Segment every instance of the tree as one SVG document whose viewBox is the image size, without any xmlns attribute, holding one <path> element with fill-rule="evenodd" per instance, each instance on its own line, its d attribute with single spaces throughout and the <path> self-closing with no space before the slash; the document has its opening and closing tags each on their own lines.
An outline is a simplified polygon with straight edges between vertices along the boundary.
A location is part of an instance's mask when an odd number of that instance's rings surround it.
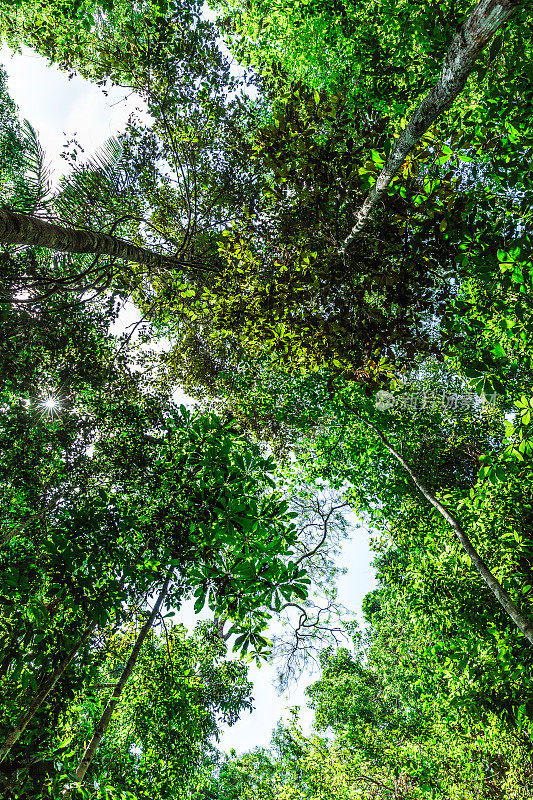
<svg viewBox="0 0 533 800">
<path fill-rule="evenodd" d="M 414 484 L 425 498 L 441 515 L 453 530 L 465 551 L 487 585 L 506 612 L 526 638 L 533 644 L 533 623 L 524 616 L 476 550 L 456 516 L 451 512 L 431 494 L 414 471 L 407 463 L 400 454 L 388 441 L 382 432 L 370 421 L 357 415 L 359 419 L 375 433 L 388 451 L 399 462 L 409 475 Z"/>
<path fill-rule="evenodd" d="M 87 685 L 99 656 L 99 639 L 127 616 L 128 603 L 142 604 L 147 594 L 160 588 L 168 568 L 176 569 L 172 603 L 194 591 L 199 608 L 207 601 L 214 611 L 232 621 L 239 648 L 261 650 L 267 643 L 263 634 L 273 596 L 281 586 L 289 598 L 294 586 L 299 598 L 306 597 L 306 572 L 290 563 L 295 535 L 282 498 L 267 490 L 273 465 L 233 425 L 224 425 L 214 417 L 190 416 L 161 397 L 143 391 L 143 377 L 127 366 L 127 336 L 118 342 L 106 332 L 116 310 L 114 298 L 81 303 L 77 297 L 53 294 L 43 310 L 42 298 L 29 305 L 13 297 L 30 272 L 48 264 L 46 253 L 32 251 L 5 258 L 7 311 L 2 366 L 5 374 L 1 439 L 4 451 L 0 485 L 4 524 L 1 566 L 5 583 L 2 656 L 3 702 L 3 772 L 7 788 L 21 786 L 39 794 L 50 768 L 49 737 L 71 694 Z M 64 262 L 54 269 L 70 268 Z"/>
<path fill-rule="evenodd" d="M 417 99 L 421 88 L 434 80 L 435 66 L 447 34 L 455 33 L 457 8 L 439 17 L 432 6 L 417 11 L 426 30 L 433 28 L 434 39 L 424 42 L 410 9 L 402 7 L 402 32 L 388 17 L 390 10 L 375 3 L 372 72 L 384 80 L 389 58 L 397 62 L 402 53 L 404 73 L 420 78 L 408 88 L 401 80 L 400 100 L 396 100 L 389 78 L 386 102 L 380 101 L 378 91 L 360 80 L 346 92 L 346 63 L 342 74 L 326 75 L 331 65 L 331 40 L 342 36 L 343 48 L 348 38 L 342 24 L 352 25 L 351 36 L 360 45 L 370 17 L 342 4 L 333 23 L 329 8 L 293 9 L 280 4 L 272 12 L 256 2 L 230 20 L 243 35 L 234 46 L 261 71 L 271 124 L 261 130 L 253 149 L 261 155 L 259 172 L 268 174 L 262 214 L 255 205 L 237 234 L 231 230 L 224 249 L 229 265 L 219 284 L 193 307 L 193 324 L 184 323 L 177 336 L 179 353 L 188 352 L 180 367 L 180 376 L 190 370 L 212 370 L 202 378 L 209 391 L 226 364 L 232 367 L 259 350 L 276 353 L 289 370 L 325 368 L 370 382 L 376 374 L 384 382 L 391 360 L 396 368 L 419 354 L 443 354 L 436 322 L 451 299 L 451 282 L 465 277 L 457 262 L 466 239 L 481 228 L 489 228 L 502 198 L 491 193 L 489 204 L 479 183 L 463 181 L 464 169 L 453 158 L 473 160 L 487 174 L 503 168 L 510 154 L 487 144 L 488 124 L 515 129 L 513 161 L 521 158 L 521 144 L 530 141 L 529 124 L 523 115 L 513 116 L 512 87 L 521 50 L 529 35 L 522 36 L 524 13 L 517 21 L 517 30 L 509 32 L 510 50 L 506 54 L 497 39 L 456 119 L 442 120 L 430 130 L 396 182 L 394 202 L 388 195 L 376 224 L 347 263 L 334 257 L 347 219 L 357 210 L 390 155 L 390 111 L 401 108 L 402 116 Z M 501 244 L 492 239 L 489 249 L 501 247 L 513 224 L 511 203 L 504 202 L 507 225 L 493 225 Z M 529 107 L 531 97 L 530 86 L 519 80 L 515 87 Z M 489 67 L 490 89 L 488 96 L 481 82 Z M 389 51 L 381 61 L 378 42 L 386 41 Z M 412 54 L 418 50 L 432 54 L 414 63 Z M 353 161 L 368 159 L 357 171 Z M 291 80 L 303 76 L 313 85 Z M 474 131 L 467 115 L 478 120 Z"/>
<path fill-rule="evenodd" d="M 382 216 L 393 214 L 393 225 L 378 220 L 384 232 L 373 244 L 366 239 L 348 261 L 337 256 L 342 232 L 386 159 L 387 121 L 375 106 L 375 94 L 340 103 L 340 92 L 315 96 L 303 85 L 284 79 L 284 87 L 265 82 L 265 99 L 273 124 L 262 128 L 258 137 L 250 129 L 250 118 L 221 100 L 225 83 L 229 86 L 227 69 L 212 47 L 213 28 L 197 25 L 191 40 L 180 40 L 157 16 L 157 23 L 149 24 L 141 12 L 130 15 L 118 6 L 115 14 L 97 20 L 86 34 L 91 43 L 91 61 L 75 53 L 72 65 L 101 80 L 106 77 L 143 91 L 157 120 L 154 133 L 173 172 L 184 177 L 180 214 L 167 184 L 150 191 L 150 202 L 156 202 L 153 214 L 168 225 L 171 209 L 175 219 L 188 213 L 187 240 L 191 247 L 195 232 L 210 265 L 202 276 L 199 259 L 184 259 L 182 266 L 192 269 L 189 275 L 169 273 L 140 292 L 139 302 L 152 319 L 157 304 L 158 325 L 172 319 L 180 372 L 186 372 L 194 362 L 218 364 L 222 352 L 235 363 L 259 345 L 275 352 L 294 369 L 330 368 L 360 380 L 383 380 L 392 361 L 398 367 L 420 353 L 441 354 L 439 338 L 430 332 L 430 320 L 443 315 L 445 301 L 450 298 L 449 275 L 456 275 L 457 250 L 475 204 L 452 184 L 459 170 L 439 169 L 453 151 L 446 143 L 447 127 L 427 133 L 404 178 L 412 178 Z M 246 213 L 217 255 L 222 239 L 197 230 L 197 215 L 191 224 L 190 190 L 186 185 L 200 161 L 190 159 L 191 149 L 180 151 L 183 122 L 190 123 L 210 154 L 224 152 L 225 166 L 236 165 L 242 185 L 215 199 L 218 225 L 235 194 L 248 205 Z M 199 115 L 189 88 L 178 99 L 174 88 L 188 48 L 197 46 L 201 49 L 196 98 L 212 93 Z M 259 168 L 252 178 L 228 142 L 227 131 L 239 136 L 245 152 L 257 152 Z M 199 131 L 211 128 L 210 114 L 224 134 L 205 138 Z M 103 35 L 117 43 L 112 59 L 102 51 Z M 354 169 L 354 158 L 364 158 L 370 149 L 372 156 L 360 169 Z M 194 194 L 206 185 L 202 166 L 202 180 L 194 179 Z M 120 43 L 130 42 L 137 57 L 132 57 Z M 156 58 L 147 40 L 160 42 Z M 478 108 L 483 100 L 478 91 L 473 101 Z M 211 176 L 206 201 L 214 195 Z M 180 85 L 191 86 L 189 71 Z M 204 381 L 213 383 L 217 376 L 206 375 Z M 190 355 L 179 365 L 181 351 Z M 513 65 L 514 48 L 505 69 Z M 177 112 L 177 101 L 188 111 Z M 302 227 L 311 235 L 302 240 Z M 260 56 L 268 62 L 268 48 Z"/>
<path fill-rule="evenodd" d="M 147 638 L 131 677 L 124 688 L 120 703 L 92 762 L 86 786 L 107 785 L 142 798 L 150 796 L 160 798 L 183 797 L 194 783 L 197 772 L 213 750 L 220 721 L 233 724 L 243 710 L 251 709 L 251 684 L 246 680 L 247 666 L 240 660 L 226 659 L 226 646 L 211 623 L 200 623 L 191 636 L 167 617 L 164 626 L 159 622 L 159 632 L 153 631 Z M 114 683 L 115 665 L 125 662 L 135 632 L 127 628 L 108 643 L 107 656 L 87 693 L 82 698 L 82 711 L 70 710 L 64 733 L 62 773 L 72 763 L 91 730 L 91 724 Z"/>
<path fill-rule="evenodd" d="M 211 392 L 221 371 L 229 370 L 258 350 L 276 354 L 289 370 L 326 368 L 363 381 L 386 380 L 387 371 L 413 362 L 417 354 L 443 354 L 437 322 L 451 299 L 450 281 L 465 277 L 456 263 L 473 228 L 490 227 L 494 215 L 494 195 L 478 203 L 479 186 L 462 185 L 459 165 L 450 164 L 457 142 L 475 156 L 482 170 L 502 165 L 510 156 L 488 151 L 478 134 L 469 142 L 467 127 L 452 139 L 447 122 L 426 134 L 411 162 L 404 167 L 400 197 L 387 198 L 374 230 L 348 262 L 335 258 L 345 220 L 354 213 L 390 154 L 385 133 L 386 123 L 373 108 L 374 98 L 365 106 L 359 96 L 355 111 L 347 101 L 339 102 L 340 91 L 330 96 L 284 77 L 285 87 L 277 71 L 270 83 L 265 78 L 266 92 L 270 91 L 271 124 L 255 134 L 252 155 L 261 157 L 259 174 L 268 170 L 259 214 L 256 198 L 244 225 L 228 233 L 223 249 L 228 266 L 212 287 L 197 296 L 190 315 L 175 334 L 178 342 L 173 360 L 183 381 L 192 371 Z M 497 223 L 489 249 L 502 247 L 513 223 L 518 224 L 517 211 L 504 201 L 506 224 Z M 482 88 L 477 88 L 473 102 L 470 97 L 466 107 L 484 119 Z M 517 52 L 514 46 L 505 68 L 510 83 Z M 250 47 L 262 60 L 268 73 L 268 53 L 251 43 Z M 354 159 L 370 152 L 372 157 L 358 170 L 353 169 Z M 528 124 L 520 122 L 522 130 L 524 144 L 529 138 Z M 168 318 L 183 316 L 174 302 Z M 499 50 L 499 40 L 491 52 L 493 61 Z M 520 85 L 529 103 L 530 91 Z M 513 158 L 520 158 L 518 145 Z"/>
<path fill-rule="evenodd" d="M 462 91 L 479 57 L 500 27 L 514 15 L 522 4 L 517 0 L 495 3 L 490 0 L 481 0 L 456 35 L 446 55 L 442 72 L 436 85 L 421 103 L 390 150 L 387 160 L 372 189 L 357 214 L 355 224 L 343 243 L 342 250 L 346 250 L 365 225 L 372 209 L 384 194 L 392 179 L 402 166 L 406 157 L 420 140 L 423 135 L 441 114 L 449 109 Z"/>
<path fill-rule="evenodd" d="M 39 796 L 75 779 L 52 775 L 55 752 L 62 752 L 65 771 L 80 765 L 81 792 L 97 794 L 110 779 L 118 792 L 146 793 L 150 779 L 160 796 L 293 798 L 526 797 L 530 792 L 531 648 L 524 648 L 523 633 L 531 640 L 531 349 L 531 170 L 533 85 L 525 63 L 532 51 L 528 9 L 517 2 L 493 2 L 495 27 L 517 7 L 512 26 L 469 40 L 485 23 L 488 3 L 409 4 L 409 0 L 266 5 L 257 0 L 221 19 L 231 46 L 253 66 L 257 101 L 232 96 L 239 89 L 216 45 L 217 26 L 203 20 L 196 5 L 52 3 L 49 15 L 23 1 L 18 6 L 19 30 L 10 32 L 5 13 L 1 31 L 96 81 L 110 80 L 142 94 L 154 119 L 150 128 L 135 118 L 107 161 L 76 168 L 43 211 L 29 185 L 42 162 L 34 135 L 17 125 L 8 100 L 0 144 L 14 159 L 6 176 L 8 220 L 40 225 L 47 233 L 86 232 L 93 250 L 105 242 L 128 265 L 116 267 L 107 257 L 57 257 L 34 245 L 6 257 L 5 321 L 12 335 L 2 351 L 13 415 L 2 420 L 2 443 L 14 442 L 0 474 L 4 529 L 1 568 L 6 578 L 0 668 L 6 710 L 3 736 L 28 721 L 3 765 L 7 791 Z M 160 721 L 176 736 L 171 717 L 183 702 L 152 626 L 158 614 L 142 611 L 163 594 L 170 609 L 191 595 L 215 617 L 212 634 L 255 658 L 269 649 L 266 627 L 273 616 L 286 614 L 293 638 L 280 643 L 294 665 L 338 633 L 332 558 L 344 526 L 338 514 L 348 502 L 375 533 L 379 587 L 366 601 L 368 641 L 355 637 L 354 652 L 328 650 L 322 656 L 322 677 L 311 693 L 319 726 L 332 727 L 335 739 L 303 735 L 295 724 L 279 731 L 273 749 L 226 760 L 209 752 L 203 780 L 192 776 L 200 761 L 197 748 L 217 722 L 189 708 L 183 734 L 193 770 L 171 755 L 155 730 Z M 106 334 L 118 297 L 132 296 L 147 321 L 143 341 L 167 336 L 172 347 L 153 363 L 144 355 L 141 375 L 128 368 L 120 343 Z M 44 378 L 56 389 L 60 372 L 69 383 L 62 409 L 30 430 L 26 403 Z M 177 378 L 221 415 L 185 412 L 166 400 Z M 346 233 L 369 193 L 375 197 L 383 170 L 390 170 L 371 220 L 344 251 Z M 62 302 L 84 299 L 65 289 L 92 284 L 105 291 L 101 298 L 62 317 Z M 274 446 L 286 463 L 280 472 L 242 429 Z M 316 479 L 333 491 L 326 505 L 312 486 Z M 47 731 L 66 725 L 71 746 Z M 490 404 L 477 399 L 472 389 L 495 394 Z M 135 693 L 153 691 L 154 708 Z M 128 733 L 129 713 L 143 730 Z M 461 103 L 442 113 L 460 91 Z"/>
<path fill-rule="evenodd" d="M 81 760 L 75 772 L 76 783 L 81 783 L 94 757 L 96 751 L 103 737 L 106 733 L 114 711 L 119 701 L 125 685 L 131 675 L 139 657 L 142 646 L 152 627 L 167 593 L 172 577 L 172 569 L 165 578 L 160 592 L 147 620 L 141 629 L 136 639 L 130 655 L 126 664 L 100 719 L 95 728 L 94 733 L 82 756 Z M 69 790 L 65 796 L 70 797 Z"/>
<path fill-rule="evenodd" d="M 151 437 L 147 442 L 142 409 L 122 405 L 115 409 L 108 407 L 106 425 L 100 428 L 94 454 L 89 459 L 92 473 L 85 502 L 81 504 L 76 491 L 67 495 L 63 486 L 63 501 L 52 540 L 63 550 L 58 559 L 65 580 L 74 567 L 81 606 L 103 624 L 111 615 L 120 617 L 127 612 L 117 607 L 114 593 L 106 600 L 114 605 L 103 607 L 101 595 L 107 580 L 104 554 L 113 559 L 118 575 L 113 580 L 125 579 L 131 598 L 136 598 L 157 587 L 169 565 L 179 567 L 180 580 L 174 585 L 172 602 L 179 602 L 183 594 L 196 593 L 198 611 L 207 601 L 214 612 L 232 620 L 238 648 L 262 649 L 267 642 L 261 632 L 271 614 L 267 611 L 280 587 L 290 597 L 293 585 L 299 597 L 305 597 L 307 580 L 304 569 L 290 561 L 294 538 L 294 528 L 281 522 L 288 506 L 274 494 L 262 494 L 262 474 L 274 466 L 212 418 L 167 417 L 165 437 Z M 83 532 L 97 537 L 94 543 L 80 536 Z M 68 533 L 71 526 L 78 532 L 76 543 Z M 61 595 L 61 586 L 57 584 L 51 597 Z M 129 549 L 132 557 L 124 558 Z M 120 429 L 113 428 L 120 420 Z"/>
<path fill-rule="evenodd" d="M 9 244 L 38 244 L 59 252 L 88 253 L 95 258 L 86 271 L 71 276 L 70 285 L 87 282 L 87 276 L 97 277 L 103 286 L 137 287 L 146 280 L 151 291 L 164 294 L 171 281 L 183 290 L 184 268 L 189 267 L 198 280 L 216 264 L 216 234 L 213 230 L 242 191 L 235 177 L 236 157 L 230 167 L 223 156 L 221 129 L 226 133 L 234 112 L 227 96 L 237 85 L 215 43 L 216 32 L 213 26 L 201 19 L 198 5 L 175 8 L 172 19 L 164 17 L 158 5 L 150 2 L 135 8 L 119 3 L 110 8 L 88 3 L 78 15 L 68 4 L 58 3 L 50 10 L 56 24 L 48 29 L 48 18 L 35 28 L 34 11 L 24 4 L 17 10 L 22 22 L 19 33 L 37 37 L 38 45 L 48 56 L 70 48 L 69 56 L 82 73 L 103 84 L 108 78 L 141 94 L 154 117 L 154 131 L 134 118 L 126 134 L 92 161 L 76 167 L 77 152 L 70 153 L 75 169 L 38 215 L 16 200 L 2 212 L 2 240 Z M 105 256 L 147 266 L 149 271 L 112 265 Z M 72 27 L 84 42 L 79 52 L 73 45 Z M 37 153 L 25 154 L 33 164 Z M 215 130 L 220 141 L 213 145 Z"/>
</svg>

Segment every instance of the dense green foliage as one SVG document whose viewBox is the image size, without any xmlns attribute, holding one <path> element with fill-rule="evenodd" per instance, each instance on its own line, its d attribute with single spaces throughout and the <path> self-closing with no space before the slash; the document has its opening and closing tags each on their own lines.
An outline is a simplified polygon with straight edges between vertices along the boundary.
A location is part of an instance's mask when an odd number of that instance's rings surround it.
<svg viewBox="0 0 533 800">
<path fill-rule="evenodd" d="M 1 254 L 0 377 L 0 606 L 0 778 L 5 798 L 109 797 L 196 800 L 423 800 L 527 800 L 533 796 L 533 600 L 533 407 L 532 126 L 533 89 L 531 4 L 521 3 L 475 64 L 461 97 L 419 137 L 364 228 L 347 251 L 341 247 L 407 120 L 438 77 L 446 51 L 472 4 L 399 0 L 218 3 L 218 21 L 209 21 L 200 4 L 159 0 L 0 2 L 0 37 L 12 47 L 30 46 L 50 60 L 91 80 L 129 87 L 148 105 L 150 122 L 132 117 L 125 132 L 88 162 L 71 153 L 71 174 L 52 190 L 36 133 L 20 120 L 0 74 L 0 187 L 2 207 L 121 238 L 170 258 L 158 267 L 97 254 L 66 255 L 61 247 L 5 246 Z M 308 689 L 316 730 L 306 735 L 295 721 L 277 729 L 270 748 L 223 756 L 213 745 L 222 727 L 253 707 L 245 660 L 278 657 L 286 681 L 315 654 L 321 674 Z M 365 598 L 363 633 L 337 611 L 335 558 L 347 528 L 341 512 L 348 506 L 371 531 L 378 587 Z M 143 314 L 138 336 L 109 332 L 127 300 Z M 188 599 L 211 619 L 189 634 L 173 617 Z M 171 396 L 178 385 L 197 398 L 197 409 L 176 408 Z M 248 73 L 238 79 L 218 43 L 220 35 Z M 284 619 L 290 638 L 275 635 L 274 619 Z M 343 626 L 351 648 L 336 647 Z"/>
<path fill-rule="evenodd" d="M 165 627 L 148 641 L 122 697 L 119 711 L 113 720 L 109 735 L 103 740 L 92 768 L 94 781 L 141 798 L 172 798 L 185 797 L 199 767 L 213 748 L 211 740 L 222 723 L 233 724 L 242 710 L 251 708 L 250 691 L 252 686 L 246 679 L 247 666 L 240 662 L 224 659 L 226 647 L 209 624 L 202 624 L 189 638 L 181 625 L 170 626 L 167 618 Z M 64 767 L 82 751 L 82 743 L 90 737 L 104 699 L 114 685 L 114 680 L 131 646 L 134 626 L 131 622 L 120 634 L 112 634 L 102 650 L 98 666 L 87 692 L 78 695 L 57 738 L 56 752 Z M 56 784 L 61 785 L 62 774 Z"/>
</svg>

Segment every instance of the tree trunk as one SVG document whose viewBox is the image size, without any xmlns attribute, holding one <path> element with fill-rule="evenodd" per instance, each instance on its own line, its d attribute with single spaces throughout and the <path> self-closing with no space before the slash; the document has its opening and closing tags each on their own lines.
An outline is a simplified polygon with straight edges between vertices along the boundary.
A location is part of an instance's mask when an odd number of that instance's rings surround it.
<svg viewBox="0 0 533 800">
<path fill-rule="evenodd" d="M 519 8 L 525 4 L 525 0 L 480 0 L 455 37 L 445 57 L 441 74 L 436 84 L 421 102 L 392 148 L 386 163 L 356 216 L 355 224 L 341 247 L 341 253 L 345 253 L 347 249 L 367 223 L 373 207 L 382 197 L 395 174 L 399 171 L 407 155 L 439 116 L 451 107 L 455 100 L 465 87 L 466 82 L 483 50 L 496 32 Z"/>
<path fill-rule="evenodd" d="M 8 244 L 37 246 L 61 252 L 111 256 L 122 260 L 141 264 L 149 268 L 171 270 L 185 265 L 176 258 L 169 257 L 129 243 L 119 237 L 89 230 L 71 228 L 45 221 L 35 216 L 15 212 L 3 207 L 0 211 L 0 243 Z"/>
<path fill-rule="evenodd" d="M 30 704 L 25 714 L 20 717 L 15 727 L 8 736 L 0 748 L 0 763 L 4 760 L 14 745 L 18 740 L 35 714 L 44 702 L 56 684 L 70 664 L 81 647 L 96 627 L 96 622 L 91 622 L 77 642 L 65 657 L 60 663 L 54 672 L 45 683 L 43 687 L 34 698 Z"/>
<path fill-rule="evenodd" d="M 119 700 L 124 687 L 133 670 L 145 639 L 151 628 L 167 593 L 173 570 L 168 573 L 155 605 L 147 621 L 141 629 L 135 643 L 127 663 L 118 681 L 102 715 L 95 729 L 93 736 L 84 753 L 75 774 L 77 784 L 81 783 L 91 763 L 99 744 L 107 729 L 116 706 Z M 64 794 L 65 800 L 71 796 L 69 787 Z"/>
<path fill-rule="evenodd" d="M 3 535 L 0 541 L 0 545 L 4 545 L 8 543 L 16 536 L 20 535 L 25 529 L 29 525 L 37 520 L 44 518 L 45 514 L 47 513 L 48 507 L 45 507 L 43 510 L 32 515 L 23 523 L 9 532 Z"/>
<path fill-rule="evenodd" d="M 19 631 L 15 629 L 12 634 L 8 645 L 7 646 L 5 655 L 0 664 L 0 680 L 6 676 L 10 666 L 17 654 L 19 648 L 17 646 L 19 643 Z"/>
<path fill-rule="evenodd" d="M 455 516 L 444 507 L 430 492 L 403 458 L 388 441 L 382 432 L 368 420 L 356 413 L 355 416 L 368 427 L 377 434 L 385 447 L 402 466 L 406 471 L 415 485 L 426 499 L 441 515 L 450 525 L 463 548 L 500 605 L 518 628 L 533 646 L 533 623 L 524 616 L 473 546 L 464 530 Z"/>
</svg>

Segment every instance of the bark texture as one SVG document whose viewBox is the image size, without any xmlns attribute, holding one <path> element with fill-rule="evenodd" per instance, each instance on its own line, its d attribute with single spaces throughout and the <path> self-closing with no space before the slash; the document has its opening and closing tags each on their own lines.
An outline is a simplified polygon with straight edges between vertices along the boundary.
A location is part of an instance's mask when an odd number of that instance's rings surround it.
<svg viewBox="0 0 533 800">
<path fill-rule="evenodd" d="M 401 465 L 409 475 L 414 484 L 425 498 L 441 515 L 449 524 L 463 548 L 500 605 L 527 639 L 533 646 L 533 623 L 522 614 L 520 610 L 490 570 L 471 542 L 468 536 L 455 516 L 433 496 L 404 459 L 389 442 L 382 432 L 368 420 L 356 414 L 357 418 L 375 433 L 386 448 Z"/>
<path fill-rule="evenodd" d="M 89 230 L 71 228 L 46 221 L 34 216 L 15 212 L 4 207 L 0 211 L 0 243 L 19 245 L 39 246 L 60 252 L 111 256 L 122 260 L 141 264 L 151 269 L 175 269 L 185 264 L 181 261 L 132 244 L 118 237 Z"/>
<path fill-rule="evenodd" d="M 392 179 L 400 169 L 407 155 L 439 116 L 451 107 L 454 101 L 463 90 L 477 60 L 498 29 L 521 7 L 529 4 L 528 0 L 480 0 L 455 37 L 445 57 L 443 67 L 437 83 L 424 98 L 414 113 L 392 148 L 386 163 L 356 216 L 355 224 L 341 247 L 341 253 L 345 253 L 352 242 L 363 229 L 368 221 L 373 208 L 384 194 Z"/>
<path fill-rule="evenodd" d="M 126 665 L 120 677 L 96 727 L 93 736 L 84 753 L 75 774 L 77 784 L 81 783 L 91 763 L 99 744 L 107 729 L 116 706 L 119 700 L 125 685 L 133 670 L 145 639 L 149 632 L 160 609 L 162 603 L 167 593 L 169 584 L 172 577 L 173 569 L 167 575 L 164 584 L 148 619 L 140 631 Z M 63 797 L 67 800 L 71 796 L 68 788 Z"/>
<path fill-rule="evenodd" d="M 13 746 L 18 740 L 35 714 L 44 702 L 56 684 L 70 664 L 81 647 L 95 629 L 97 624 L 93 621 L 85 630 L 80 638 L 65 657 L 60 663 L 54 672 L 45 683 L 43 687 L 33 699 L 28 707 L 26 712 L 20 717 L 15 727 L 8 736 L 0 748 L 0 763 L 6 758 Z"/>
</svg>

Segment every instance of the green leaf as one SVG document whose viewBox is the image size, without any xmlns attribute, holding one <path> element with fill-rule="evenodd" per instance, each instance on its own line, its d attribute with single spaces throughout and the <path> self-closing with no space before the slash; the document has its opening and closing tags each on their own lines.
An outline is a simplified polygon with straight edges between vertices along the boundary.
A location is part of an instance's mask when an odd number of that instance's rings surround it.
<svg viewBox="0 0 533 800">
<path fill-rule="evenodd" d="M 491 352 L 494 356 L 496 358 L 506 358 L 506 353 L 501 344 L 497 343 L 491 347 Z"/>
</svg>

